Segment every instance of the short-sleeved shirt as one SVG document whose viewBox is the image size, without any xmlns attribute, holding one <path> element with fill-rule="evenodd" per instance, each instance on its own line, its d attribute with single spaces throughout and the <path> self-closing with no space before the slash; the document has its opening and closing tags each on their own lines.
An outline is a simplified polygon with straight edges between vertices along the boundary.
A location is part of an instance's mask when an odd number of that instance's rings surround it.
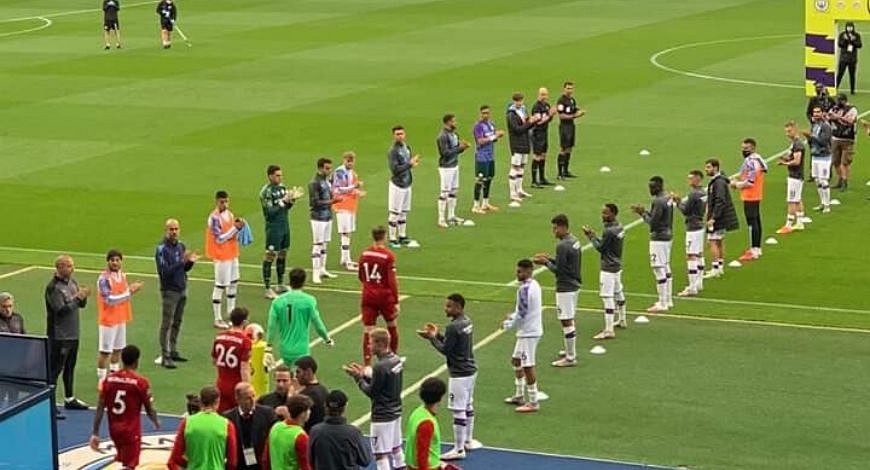
<svg viewBox="0 0 870 470">
<path fill-rule="evenodd" d="M 578 108 L 577 105 L 576 100 L 573 96 L 569 97 L 566 95 L 561 95 L 557 102 L 557 112 L 565 114 L 572 114 L 576 113 Z M 573 126 L 574 124 L 573 119 L 560 119 L 560 126 Z"/>
<path fill-rule="evenodd" d="M 496 133 L 496 129 L 492 121 L 485 121 L 481 120 L 476 123 L 473 129 L 473 133 L 476 145 L 475 156 L 475 162 L 490 162 L 494 160 L 494 153 L 495 147 L 494 140 L 491 140 L 483 144 L 477 143 L 477 140 L 482 138 L 491 139 L 495 139 Z"/>
<path fill-rule="evenodd" d="M 797 138 L 792 141 L 789 152 L 785 159 L 786 162 L 790 162 L 794 160 L 796 154 L 801 153 L 801 160 L 799 165 L 791 166 L 791 165 L 787 167 L 789 178 L 803 180 L 804 176 L 804 164 L 806 157 L 806 151 L 804 143 L 798 138 Z"/>
<path fill-rule="evenodd" d="M 362 302 L 375 304 L 383 302 L 388 303 L 398 303 L 398 288 L 396 279 L 395 256 L 389 249 L 383 247 L 371 246 L 364 251 L 360 256 L 358 264 L 358 277 L 362 285 Z"/>
<path fill-rule="evenodd" d="M 542 119 L 549 116 L 551 105 L 548 103 L 540 100 L 535 102 L 532 108 L 532 115 L 540 115 Z M 541 123 L 537 123 L 532 129 L 533 136 L 539 139 L 546 139 L 550 120 L 548 119 Z"/>
<path fill-rule="evenodd" d="M 250 361 L 252 344 L 250 339 L 241 331 L 228 331 L 217 334 L 213 343 L 212 354 L 218 376 L 217 380 L 218 388 L 224 390 L 230 390 L 237 384 L 242 381 L 241 370 L 242 364 Z"/>
<path fill-rule="evenodd" d="M 151 400 L 149 381 L 144 377 L 131 370 L 121 370 L 109 374 L 103 383 L 100 393 L 107 410 L 109 433 L 112 439 L 116 444 L 120 443 L 135 442 L 142 435 L 140 417 L 143 406 Z"/>
</svg>

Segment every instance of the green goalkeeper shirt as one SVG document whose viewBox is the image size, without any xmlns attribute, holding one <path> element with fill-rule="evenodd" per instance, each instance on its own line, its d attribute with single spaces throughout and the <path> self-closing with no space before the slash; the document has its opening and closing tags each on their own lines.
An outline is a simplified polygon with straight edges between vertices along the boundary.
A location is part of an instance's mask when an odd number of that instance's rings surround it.
<svg viewBox="0 0 870 470">
<path fill-rule="evenodd" d="M 289 367 L 294 360 L 310 353 L 309 340 L 309 329 L 312 321 L 317 333 L 324 341 L 328 339 L 328 332 L 317 308 L 317 301 L 313 296 L 300 290 L 290 290 L 273 300 L 270 308 L 267 331 L 268 344 L 277 345 L 282 358 Z"/>
<path fill-rule="evenodd" d="M 263 186 L 260 192 L 259 196 L 265 221 L 267 226 L 276 226 L 287 227 L 288 223 L 288 212 L 294 203 L 287 203 L 283 200 L 287 193 L 287 188 L 281 184 L 272 184 L 270 183 Z"/>
</svg>

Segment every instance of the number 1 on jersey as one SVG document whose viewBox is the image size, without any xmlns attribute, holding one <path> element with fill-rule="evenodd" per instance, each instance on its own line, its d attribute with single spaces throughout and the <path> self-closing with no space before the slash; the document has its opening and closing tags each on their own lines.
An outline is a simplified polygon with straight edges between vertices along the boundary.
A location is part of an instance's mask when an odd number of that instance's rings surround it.
<svg viewBox="0 0 870 470">
<path fill-rule="evenodd" d="M 382 279 L 382 275 L 379 271 L 379 265 L 377 264 L 370 265 L 368 262 L 364 262 L 363 265 L 366 282 L 373 283 L 380 283 Z"/>
</svg>

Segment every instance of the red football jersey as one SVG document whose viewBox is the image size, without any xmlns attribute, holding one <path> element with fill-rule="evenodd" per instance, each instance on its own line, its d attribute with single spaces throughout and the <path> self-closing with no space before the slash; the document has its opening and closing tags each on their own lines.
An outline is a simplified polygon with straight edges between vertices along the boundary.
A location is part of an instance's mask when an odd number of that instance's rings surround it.
<svg viewBox="0 0 870 470">
<path fill-rule="evenodd" d="M 358 264 L 358 277 L 362 284 L 362 292 L 363 302 L 370 300 L 377 302 L 386 300 L 395 304 L 398 300 L 398 289 L 395 266 L 395 255 L 387 248 L 375 246 L 371 246 L 361 253 Z"/>
<path fill-rule="evenodd" d="M 217 335 L 214 341 L 212 352 L 212 356 L 218 373 L 217 384 L 219 388 L 232 390 L 238 383 L 242 381 L 241 372 L 241 364 L 249 361 L 251 352 L 252 344 L 251 340 L 241 331 L 226 331 Z"/>
<path fill-rule="evenodd" d="M 125 370 L 110 373 L 105 380 L 102 387 L 101 396 L 107 409 L 109 434 L 114 443 L 136 441 L 141 435 L 141 426 L 140 413 L 145 403 L 151 400 L 149 380 L 133 371 Z"/>
</svg>

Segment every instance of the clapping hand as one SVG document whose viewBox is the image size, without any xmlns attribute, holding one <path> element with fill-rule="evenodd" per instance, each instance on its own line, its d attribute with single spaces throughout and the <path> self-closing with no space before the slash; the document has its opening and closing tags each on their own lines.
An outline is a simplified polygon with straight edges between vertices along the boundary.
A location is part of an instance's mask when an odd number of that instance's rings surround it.
<svg viewBox="0 0 870 470">
<path fill-rule="evenodd" d="M 193 251 L 189 252 L 185 252 L 184 255 L 184 259 L 189 262 L 194 263 L 198 261 L 200 257 L 199 253 L 196 251 Z"/>
<path fill-rule="evenodd" d="M 89 287 L 85 286 L 81 287 L 80 287 L 75 297 L 80 300 L 84 300 L 85 299 L 89 296 L 91 291 Z"/>
<path fill-rule="evenodd" d="M 539 253 L 534 255 L 533 259 L 533 263 L 542 265 L 547 263 L 549 261 L 550 255 L 547 253 Z"/>
<path fill-rule="evenodd" d="M 417 167 L 420 163 L 421 157 L 419 154 L 414 154 L 416 155 L 413 155 L 410 161 L 411 166 L 413 167 Z"/>
<path fill-rule="evenodd" d="M 590 238 L 594 238 L 596 234 L 594 230 L 589 226 L 585 224 L 582 228 L 582 230 L 586 236 Z"/>
<path fill-rule="evenodd" d="M 358 363 L 352 362 L 351 363 L 343 365 L 342 368 L 347 374 L 355 379 L 359 379 L 363 377 L 364 367 Z"/>
<path fill-rule="evenodd" d="M 129 289 L 132 295 L 138 292 L 144 285 L 144 281 L 138 280 L 130 284 Z"/>
<path fill-rule="evenodd" d="M 631 205 L 631 210 L 637 214 L 639 215 L 643 215 L 645 213 L 645 209 L 642 205 L 638 204 L 635 204 Z"/>
</svg>

